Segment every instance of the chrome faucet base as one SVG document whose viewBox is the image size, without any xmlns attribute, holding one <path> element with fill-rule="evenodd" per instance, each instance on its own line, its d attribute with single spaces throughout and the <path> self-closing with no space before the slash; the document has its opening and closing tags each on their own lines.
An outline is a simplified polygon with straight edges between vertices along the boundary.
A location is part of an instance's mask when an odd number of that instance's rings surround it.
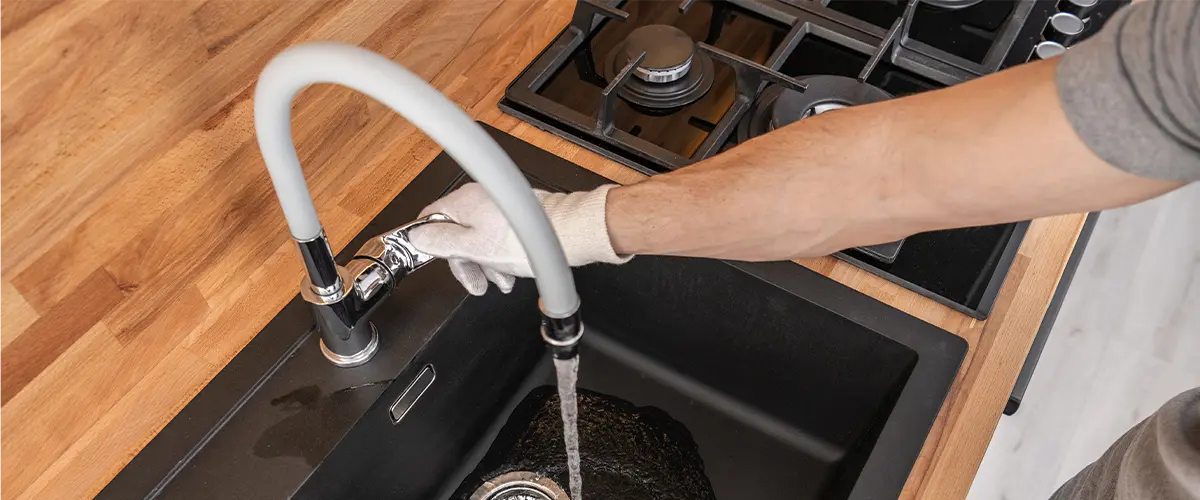
<svg viewBox="0 0 1200 500">
<path fill-rule="evenodd" d="M 356 353 L 346 355 L 335 353 L 328 347 L 323 339 L 320 340 L 320 349 L 325 358 L 335 365 L 341 367 L 346 368 L 358 366 L 366 363 L 371 360 L 378 351 L 379 343 L 379 336 L 377 328 L 372 323 L 368 322 L 366 326 L 370 327 L 370 338 L 366 346 Z"/>
<path fill-rule="evenodd" d="M 424 224 L 433 223 L 454 223 L 448 216 L 441 214 L 430 214 L 367 241 L 345 267 L 337 265 L 323 230 L 319 236 L 310 240 L 297 242 L 308 272 L 301 282 L 301 298 L 310 303 L 321 338 L 321 349 L 326 358 L 339 367 L 358 366 L 368 361 L 378 350 L 378 332 L 367 318 L 388 296 L 399 280 L 435 259 L 414 247 L 409 240 L 409 230 Z"/>
</svg>

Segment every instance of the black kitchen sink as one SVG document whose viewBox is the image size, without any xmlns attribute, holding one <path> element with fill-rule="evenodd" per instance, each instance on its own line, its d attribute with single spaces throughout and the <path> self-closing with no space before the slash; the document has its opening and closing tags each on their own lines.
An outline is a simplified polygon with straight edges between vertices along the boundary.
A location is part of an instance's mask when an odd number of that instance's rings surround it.
<svg viewBox="0 0 1200 500">
<path fill-rule="evenodd" d="M 581 349 L 580 388 L 661 415 L 678 424 L 700 454 L 702 472 L 717 499 L 893 498 L 899 494 L 966 352 L 966 341 L 793 263 L 733 263 L 699 259 L 639 257 L 622 266 L 597 265 L 576 269 L 586 331 Z M 525 400 L 554 383 L 553 369 L 539 332 L 536 293 L 531 280 L 521 280 L 512 293 L 467 297 L 440 262 L 405 279 L 373 318 L 381 333 L 380 353 L 367 365 L 350 369 L 335 368 L 321 358 L 305 304 L 296 299 L 101 492 L 100 498 L 391 498 L 402 499 L 463 498 L 490 473 Z M 420 208 L 464 180 L 456 164 L 442 154 L 359 236 L 358 241 L 414 218 Z M 502 133 L 488 129 L 538 186 L 549 189 L 582 190 L 602 183 L 603 179 Z M 585 433 L 581 444 L 584 455 L 612 443 L 589 443 Z M 550 477 L 566 488 L 565 472 Z"/>
<path fill-rule="evenodd" d="M 641 257 L 623 266 L 591 266 L 576 271 L 587 331 L 581 352 L 580 387 L 660 410 L 686 426 L 700 451 L 705 472 L 717 498 L 850 498 L 855 490 L 899 492 L 966 346 L 958 337 L 895 318 L 837 313 L 798 296 L 806 290 L 802 281 L 780 280 L 773 284 L 758 277 L 798 270 L 793 264 L 743 265 L 692 259 Z M 444 498 L 470 475 L 481 453 L 492 445 L 491 435 L 532 388 L 554 383 L 553 371 L 538 331 L 535 288 L 525 281 L 509 296 L 496 293 L 465 300 L 392 386 L 299 490 L 298 498 Z M 389 408 L 418 376 L 429 369 L 435 376 L 398 424 Z M 912 327 L 914 335 L 891 336 L 872 329 L 903 331 Z M 919 346 L 905 345 L 928 340 L 924 360 Z M 589 443 L 584 435 L 582 450 L 607 443 Z M 551 478 L 566 486 L 566 474 Z M 914 375 L 923 360 L 930 368 Z"/>
</svg>

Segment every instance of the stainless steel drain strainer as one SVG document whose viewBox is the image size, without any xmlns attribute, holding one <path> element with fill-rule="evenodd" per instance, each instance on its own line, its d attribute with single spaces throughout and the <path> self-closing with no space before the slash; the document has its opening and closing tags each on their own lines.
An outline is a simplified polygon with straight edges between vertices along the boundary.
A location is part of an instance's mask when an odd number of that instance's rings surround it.
<svg viewBox="0 0 1200 500">
<path fill-rule="evenodd" d="M 500 475 L 486 482 L 473 492 L 470 498 L 472 500 L 570 500 L 569 495 L 559 486 L 554 481 L 534 473 L 525 471 L 515 471 Z"/>
</svg>

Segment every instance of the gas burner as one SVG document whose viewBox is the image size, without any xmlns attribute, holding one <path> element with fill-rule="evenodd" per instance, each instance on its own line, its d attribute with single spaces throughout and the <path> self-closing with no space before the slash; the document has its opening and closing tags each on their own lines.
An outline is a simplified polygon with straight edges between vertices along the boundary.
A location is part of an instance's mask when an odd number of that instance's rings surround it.
<svg viewBox="0 0 1200 500">
<path fill-rule="evenodd" d="M 626 38 L 611 50 L 602 68 L 603 76 L 610 81 L 628 64 L 644 52 L 646 56 L 642 63 L 633 71 L 633 77 L 618 89 L 618 95 L 632 104 L 645 110 L 673 110 L 696 101 L 712 87 L 714 71 L 711 57 L 696 50 L 695 42 L 681 29 L 666 25 L 646 25 L 633 30 Z"/>
<path fill-rule="evenodd" d="M 737 132 L 739 143 L 750 139 L 799 120 L 837 109 L 887 100 L 893 96 L 877 87 L 848 77 L 829 75 L 815 75 L 797 78 L 798 81 L 807 85 L 806 92 L 798 92 L 776 85 L 772 85 L 763 90 L 748 117 L 739 124 Z"/>
<path fill-rule="evenodd" d="M 691 66 L 695 51 L 695 43 L 682 29 L 666 25 L 648 25 L 633 30 L 627 37 L 624 44 L 625 62 L 634 59 L 643 52 L 647 52 L 647 57 L 639 67 L 634 70 L 634 76 L 650 83 L 668 83 L 676 81 L 684 77 Z"/>
</svg>

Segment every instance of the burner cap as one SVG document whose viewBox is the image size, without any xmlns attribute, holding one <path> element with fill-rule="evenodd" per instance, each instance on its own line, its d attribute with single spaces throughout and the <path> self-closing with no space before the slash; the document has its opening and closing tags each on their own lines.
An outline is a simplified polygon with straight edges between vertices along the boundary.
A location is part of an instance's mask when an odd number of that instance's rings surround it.
<svg viewBox="0 0 1200 500">
<path fill-rule="evenodd" d="M 782 91 L 771 107 L 770 129 L 782 127 L 799 120 L 837 109 L 889 99 L 891 95 L 876 87 L 848 77 L 826 75 L 819 75 L 799 79 L 808 85 L 806 92 L 799 92 L 788 89 Z"/>
<path fill-rule="evenodd" d="M 610 51 L 601 67 L 602 74 L 610 83 L 624 67 L 644 52 L 646 56 L 642 63 L 634 70 L 633 75 L 617 91 L 619 96 L 645 113 L 656 114 L 670 113 L 701 98 L 712 86 L 715 72 L 713 62 L 709 55 L 696 50 L 695 43 L 685 32 L 672 26 L 662 25 L 647 25 L 635 29 L 621 42 Z"/>
<path fill-rule="evenodd" d="M 646 57 L 642 64 L 634 70 L 634 76 L 650 83 L 668 83 L 676 81 L 684 77 L 691 66 L 695 50 L 695 43 L 684 31 L 673 26 L 663 25 L 646 25 L 633 30 L 626 38 L 624 42 L 625 63 L 638 57 L 641 53 L 646 52 Z"/>
<path fill-rule="evenodd" d="M 772 115 L 769 123 L 772 130 L 802 119 L 821 114 L 825 112 L 848 107 L 852 105 L 840 99 L 836 99 L 812 104 L 803 99 L 803 93 L 785 90 L 772 107 Z"/>
<path fill-rule="evenodd" d="M 796 79 L 808 86 L 806 92 L 799 92 L 776 85 L 771 85 L 761 93 L 748 117 L 739 124 L 738 131 L 739 141 L 743 141 L 802 119 L 833 110 L 890 99 L 891 95 L 879 88 L 848 77 L 828 75 L 814 75 Z"/>
</svg>

